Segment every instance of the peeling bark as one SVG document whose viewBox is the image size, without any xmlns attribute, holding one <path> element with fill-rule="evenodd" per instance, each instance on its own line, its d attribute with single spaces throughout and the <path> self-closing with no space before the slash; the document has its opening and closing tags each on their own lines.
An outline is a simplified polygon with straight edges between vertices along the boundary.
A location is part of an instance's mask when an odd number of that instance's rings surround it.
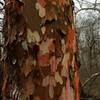
<svg viewBox="0 0 100 100">
<path fill-rule="evenodd" d="M 79 100 L 79 81 L 77 61 L 76 57 L 75 57 L 77 52 L 76 37 L 75 32 L 73 14 L 73 1 L 71 0 L 23 0 L 23 3 L 19 0 L 6 0 L 5 12 L 5 20 L 3 32 L 5 37 L 5 42 L 8 41 L 6 47 L 5 45 L 5 49 L 7 52 L 7 57 L 1 61 L 7 64 L 6 68 L 6 70 L 4 65 L 3 67 L 4 70 L 3 73 L 4 74 L 3 79 L 2 94 L 3 100 L 8 100 L 6 99 L 10 98 L 10 100 Z M 7 90 L 8 92 L 5 91 Z"/>
</svg>

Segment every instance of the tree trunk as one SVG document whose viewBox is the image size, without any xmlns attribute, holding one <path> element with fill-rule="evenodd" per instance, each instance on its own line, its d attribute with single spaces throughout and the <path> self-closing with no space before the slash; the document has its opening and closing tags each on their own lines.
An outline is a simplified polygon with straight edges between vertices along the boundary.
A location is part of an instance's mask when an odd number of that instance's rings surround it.
<svg viewBox="0 0 100 100">
<path fill-rule="evenodd" d="M 23 0 L 23 2 L 19 0 L 5 0 L 5 18 L 3 30 L 5 41 L 4 50 L 6 54 L 6 56 L 3 60 L 2 58 L 3 72 L 2 97 L 2 100 L 57 100 L 79 100 L 79 80 L 78 73 L 77 52 L 76 37 L 75 33 L 74 22 L 73 9 L 74 5 L 72 0 Z"/>
</svg>

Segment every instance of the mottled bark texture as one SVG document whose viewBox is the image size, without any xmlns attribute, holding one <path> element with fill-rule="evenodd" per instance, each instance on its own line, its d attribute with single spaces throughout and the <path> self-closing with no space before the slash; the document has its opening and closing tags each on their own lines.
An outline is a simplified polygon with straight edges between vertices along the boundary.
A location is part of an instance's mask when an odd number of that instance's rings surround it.
<svg viewBox="0 0 100 100">
<path fill-rule="evenodd" d="M 79 79 L 78 74 L 77 51 L 76 38 L 74 24 L 73 10 L 74 4 L 72 0 L 23 0 L 23 2 L 19 0 L 5 0 L 5 19 L 4 23 L 3 32 L 5 39 L 4 51 L 6 56 L 2 59 L 3 71 L 2 94 L 2 100 L 79 100 Z"/>
</svg>

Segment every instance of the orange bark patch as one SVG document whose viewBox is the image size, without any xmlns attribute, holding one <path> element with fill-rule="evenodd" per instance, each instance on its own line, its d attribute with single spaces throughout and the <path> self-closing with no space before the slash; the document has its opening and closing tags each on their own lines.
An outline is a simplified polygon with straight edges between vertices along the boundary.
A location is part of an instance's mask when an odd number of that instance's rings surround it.
<svg viewBox="0 0 100 100">
<path fill-rule="evenodd" d="M 66 46 L 67 50 L 71 51 L 69 50 L 74 51 L 76 50 L 76 43 L 75 30 L 74 28 L 68 27 L 68 33 L 67 37 Z"/>
<path fill-rule="evenodd" d="M 75 65 L 76 69 L 74 81 L 75 95 L 75 100 L 79 100 L 79 78 L 78 71 L 78 67 L 76 63 L 76 67 Z"/>
<path fill-rule="evenodd" d="M 37 2 L 43 7 L 45 7 L 46 3 L 45 0 L 38 0 Z"/>
<path fill-rule="evenodd" d="M 38 58 L 38 62 L 40 66 L 44 66 L 44 67 L 48 65 L 49 63 L 49 54 L 45 54 L 43 55 L 39 55 Z"/>
<path fill-rule="evenodd" d="M 66 5 L 65 4 L 65 0 L 59 0 L 59 4 L 62 6 Z"/>
</svg>

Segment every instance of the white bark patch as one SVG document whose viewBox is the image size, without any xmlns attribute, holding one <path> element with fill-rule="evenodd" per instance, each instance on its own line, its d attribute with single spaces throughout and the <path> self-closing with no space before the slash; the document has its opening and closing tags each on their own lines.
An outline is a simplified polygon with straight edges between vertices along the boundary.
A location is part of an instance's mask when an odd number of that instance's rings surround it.
<svg viewBox="0 0 100 100">
<path fill-rule="evenodd" d="M 60 72 L 56 72 L 55 74 L 55 78 L 56 82 L 61 84 L 62 85 L 63 84 L 63 80 L 59 73 Z"/>
<path fill-rule="evenodd" d="M 43 85 L 41 86 L 46 87 L 49 85 L 49 76 L 47 76 L 43 79 L 42 84 Z"/>
<path fill-rule="evenodd" d="M 41 27 L 42 34 L 45 34 L 46 30 L 46 27 L 42 26 L 44 27 Z"/>
<path fill-rule="evenodd" d="M 53 86 L 49 86 L 49 95 L 52 100 L 54 95 L 54 90 Z"/>
<path fill-rule="evenodd" d="M 38 32 L 36 31 L 33 32 L 29 29 L 27 29 L 27 39 L 28 43 L 33 43 L 31 42 L 35 43 L 33 42 L 39 42 L 40 40 L 40 36 Z"/>
<path fill-rule="evenodd" d="M 65 53 L 62 61 L 62 65 L 65 66 L 66 66 L 70 57 L 70 53 L 66 53 L 66 55 Z"/>
</svg>

